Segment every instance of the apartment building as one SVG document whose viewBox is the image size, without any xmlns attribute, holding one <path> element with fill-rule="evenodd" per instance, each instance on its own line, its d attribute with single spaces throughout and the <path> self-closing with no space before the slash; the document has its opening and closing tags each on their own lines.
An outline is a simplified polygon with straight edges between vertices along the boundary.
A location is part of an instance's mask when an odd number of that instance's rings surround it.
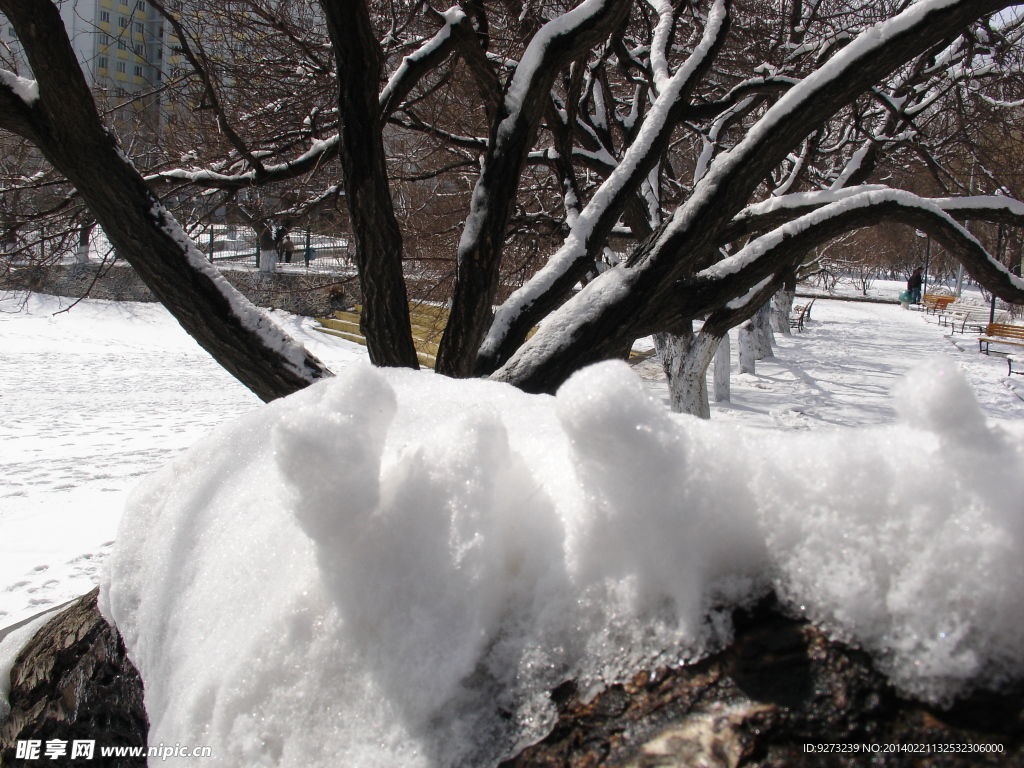
<svg viewBox="0 0 1024 768">
<path fill-rule="evenodd" d="M 91 86 L 115 96 L 127 96 L 139 93 L 160 85 L 180 60 L 175 47 L 177 40 L 169 32 L 164 20 L 145 0 L 58 0 L 57 4 L 77 57 Z M 0 14 L 0 35 L 19 69 L 28 69 L 13 26 Z"/>
</svg>

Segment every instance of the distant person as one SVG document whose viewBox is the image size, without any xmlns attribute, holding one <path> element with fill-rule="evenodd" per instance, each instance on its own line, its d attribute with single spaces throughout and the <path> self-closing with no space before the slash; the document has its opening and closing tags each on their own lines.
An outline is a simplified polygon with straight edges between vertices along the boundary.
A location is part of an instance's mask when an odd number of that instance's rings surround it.
<svg viewBox="0 0 1024 768">
<path fill-rule="evenodd" d="M 918 305 L 921 301 L 922 296 L 923 268 L 918 266 L 907 282 L 907 289 L 911 294 L 911 302 Z"/>
<path fill-rule="evenodd" d="M 281 245 L 281 254 L 285 263 L 291 263 L 295 247 L 293 242 L 289 236 L 286 236 Z"/>
</svg>

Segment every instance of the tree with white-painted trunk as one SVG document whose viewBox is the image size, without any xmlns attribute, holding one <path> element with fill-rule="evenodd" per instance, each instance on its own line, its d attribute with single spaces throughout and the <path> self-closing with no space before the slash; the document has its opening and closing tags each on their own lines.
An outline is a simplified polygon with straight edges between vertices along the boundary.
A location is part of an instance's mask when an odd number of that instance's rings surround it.
<svg viewBox="0 0 1024 768">
<path fill-rule="evenodd" d="M 790 319 L 795 298 L 796 280 L 796 270 L 794 270 L 786 277 L 782 286 L 771 299 L 771 316 L 772 328 L 774 332 L 791 336 Z"/>
<path fill-rule="evenodd" d="M 759 360 L 774 356 L 773 348 L 774 342 L 774 337 L 771 319 L 771 301 L 769 300 L 760 307 L 752 319 L 754 334 L 755 357 Z"/>
<path fill-rule="evenodd" d="M 755 374 L 756 354 L 756 331 L 751 320 L 740 326 L 738 333 L 738 372 L 742 374 L 746 373 L 751 374 Z"/>
<path fill-rule="evenodd" d="M 713 378 L 714 386 L 714 402 L 729 402 L 731 398 L 731 370 L 732 366 L 730 337 L 727 332 L 722 338 L 717 349 L 714 360 Z"/>
</svg>

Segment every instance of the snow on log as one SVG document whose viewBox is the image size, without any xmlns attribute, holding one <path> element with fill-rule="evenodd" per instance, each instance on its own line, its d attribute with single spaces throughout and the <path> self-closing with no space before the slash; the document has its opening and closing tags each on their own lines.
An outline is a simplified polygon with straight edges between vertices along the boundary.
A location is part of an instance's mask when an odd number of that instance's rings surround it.
<svg viewBox="0 0 1024 768">
<path fill-rule="evenodd" d="M 1024 674 L 1024 429 L 988 423 L 952 359 L 936 357 L 910 373 L 895 390 L 899 424 L 822 432 L 766 432 L 672 414 L 654 400 L 633 371 L 621 361 L 596 365 L 577 374 L 554 396 L 532 396 L 498 383 L 358 366 L 224 426 L 145 481 L 129 502 L 101 591 L 100 610 L 117 626 L 144 681 L 150 743 L 210 745 L 218 760 L 231 765 L 424 767 L 492 766 L 548 733 L 557 716 L 549 691 L 574 679 L 583 700 L 641 670 L 698 659 L 730 642 L 732 610 L 774 590 L 789 611 L 868 651 L 898 690 L 939 703 L 979 686 L 997 687 Z"/>
</svg>

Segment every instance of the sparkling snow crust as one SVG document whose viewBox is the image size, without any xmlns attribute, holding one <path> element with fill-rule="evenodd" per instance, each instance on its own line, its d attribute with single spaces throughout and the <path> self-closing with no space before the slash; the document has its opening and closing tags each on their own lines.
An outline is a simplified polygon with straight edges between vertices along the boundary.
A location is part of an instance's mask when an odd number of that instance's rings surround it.
<svg viewBox="0 0 1024 768">
<path fill-rule="evenodd" d="M 604 363 L 579 372 L 554 397 L 526 395 L 506 385 L 359 365 L 223 427 L 147 480 L 134 494 L 124 517 L 101 596 L 102 611 L 117 624 L 144 679 L 152 742 L 211 745 L 216 765 L 489 766 L 544 733 L 554 718 L 548 691 L 567 678 L 593 691 L 642 667 L 696 658 L 729 641 L 729 610 L 774 588 L 791 608 L 868 650 L 899 688 L 940 702 L 974 684 L 995 685 L 1024 671 L 1024 445 L 1020 431 L 990 425 L 951 359 L 939 357 L 913 370 L 895 390 L 900 425 L 810 433 L 761 432 L 671 414 L 653 399 L 632 371 L 620 363 Z"/>
</svg>

